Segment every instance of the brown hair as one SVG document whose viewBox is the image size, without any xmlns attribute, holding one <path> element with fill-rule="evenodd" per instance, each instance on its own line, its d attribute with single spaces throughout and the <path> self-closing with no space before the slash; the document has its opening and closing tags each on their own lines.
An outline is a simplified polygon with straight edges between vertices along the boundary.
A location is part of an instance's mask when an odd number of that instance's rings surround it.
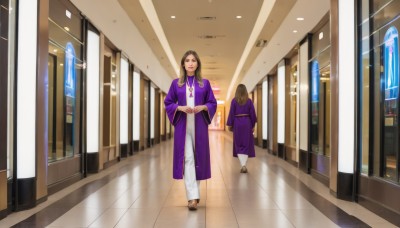
<svg viewBox="0 0 400 228">
<path fill-rule="evenodd" d="M 198 82 L 201 88 L 202 86 L 203 88 L 203 83 L 201 73 L 201 63 L 200 59 L 198 55 L 195 51 L 191 50 L 188 50 L 183 56 L 181 60 L 181 74 L 178 82 L 178 86 L 180 87 L 184 85 L 186 83 L 187 79 L 187 73 L 184 65 L 185 63 L 186 58 L 190 55 L 193 55 L 197 61 L 197 68 L 195 71 L 195 78 Z"/>
<path fill-rule="evenodd" d="M 235 94 L 235 100 L 241 105 L 245 104 L 249 98 L 248 95 L 247 89 L 245 85 L 243 84 L 239 84 L 237 87 Z"/>
</svg>

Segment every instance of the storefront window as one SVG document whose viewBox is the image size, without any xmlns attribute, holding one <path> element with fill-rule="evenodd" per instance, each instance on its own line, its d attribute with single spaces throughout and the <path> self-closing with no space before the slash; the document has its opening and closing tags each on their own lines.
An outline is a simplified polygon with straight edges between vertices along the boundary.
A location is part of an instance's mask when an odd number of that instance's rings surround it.
<svg viewBox="0 0 400 228">
<path fill-rule="evenodd" d="M 295 65 L 291 67 L 290 78 L 290 126 L 289 145 L 295 148 L 296 146 L 296 127 L 297 125 L 296 120 L 297 112 L 296 114 L 297 108 L 297 81 L 298 69 L 297 65 Z"/>
<path fill-rule="evenodd" d="M 398 106 L 399 67 L 399 55 L 398 50 L 399 46 L 398 31 L 394 26 L 390 26 L 386 32 L 384 37 L 383 44 L 381 47 L 382 58 L 381 63 L 383 67 L 384 101 L 383 107 L 384 113 L 384 127 L 383 135 L 384 145 L 383 172 L 384 176 L 390 179 L 396 180 L 397 154 L 399 148 L 398 139 L 398 117 L 399 113 Z"/>
<path fill-rule="evenodd" d="M 330 83 L 330 65 L 326 58 L 330 53 L 330 48 L 327 48 L 316 57 L 311 63 L 311 130 L 310 128 L 311 152 L 330 157 L 331 152 L 330 149 L 330 102 L 331 98 Z"/>
<path fill-rule="evenodd" d="M 369 152 L 370 136 L 369 138 L 370 130 L 370 124 L 369 126 L 370 117 L 369 113 L 370 107 L 370 79 L 369 68 L 370 63 L 369 52 L 362 54 L 361 79 L 361 86 L 362 86 L 360 91 L 361 95 L 361 123 L 362 127 L 361 136 L 361 143 L 360 148 L 362 152 L 361 157 L 361 172 L 364 174 L 368 174 L 369 160 Z"/>
<path fill-rule="evenodd" d="M 400 14 L 400 1 L 386 0 L 359 0 L 360 7 L 359 16 L 359 45 L 360 43 L 359 64 L 360 105 L 361 127 L 360 134 L 361 172 L 366 175 L 373 174 L 374 176 L 383 178 L 395 182 L 399 182 L 399 124 L 398 120 L 399 112 L 399 39 L 400 19 L 397 18 Z"/>
<path fill-rule="evenodd" d="M 48 161 L 52 162 L 72 157 L 79 153 L 79 145 L 80 95 L 80 89 L 82 73 L 82 54 L 83 46 L 80 28 L 82 19 L 79 14 L 75 13 L 69 14 L 56 14 L 56 12 L 69 12 L 62 3 L 62 1 L 50 1 L 50 3 L 48 65 L 48 157 Z M 71 17 L 71 20 L 65 20 L 64 17 Z"/>
<path fill-rule="evenodd" d="M 371 52 L 370 51 L 370 45 L 369 14 L 369 7 L 368 0 L 360 0 L 362 6 L 359 13 L 359 32 L 361 34 L 360 49 L 359 47 L 360 53 L 359 52 L 360 60 L 360 68 L 359 66 L 360 77 L 359 81 L 360 85 L 360 111 L 360 122 L 361 126 L 360 137 L 361 142 L 360 145 L 361 159 L 360 166 L 361 164 L 360 170 L 362 174 L 369 175 L 369 166 L 370 158 L 369 160 L 370 144 L 370 78 L 370 73 L 371 69 L 370 64 L 371 64 L 370 59 Z"/>
</svg>

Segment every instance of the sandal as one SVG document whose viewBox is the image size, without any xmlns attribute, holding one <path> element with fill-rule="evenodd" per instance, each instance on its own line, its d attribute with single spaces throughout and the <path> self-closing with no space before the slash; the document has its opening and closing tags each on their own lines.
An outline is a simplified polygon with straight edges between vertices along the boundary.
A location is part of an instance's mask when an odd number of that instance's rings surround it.
<svg viewBox="0 0 400 228">
<path fill-rule="evenodd" d="M 197 206 L 198 200 L 192 200 L 188 201 L 188 209 L 192 211 L 195 210 L 197 210 Z"/>
</svg>

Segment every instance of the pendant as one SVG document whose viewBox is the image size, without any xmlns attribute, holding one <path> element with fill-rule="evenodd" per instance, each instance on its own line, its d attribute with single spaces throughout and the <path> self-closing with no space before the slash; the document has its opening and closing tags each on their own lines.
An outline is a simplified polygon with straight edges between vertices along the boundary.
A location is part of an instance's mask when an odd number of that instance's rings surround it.
<svg viewBox="0 0 400 228">
<path fill-rule="evenodd" d="M 189 97 L 193 97 L 192 92 L 191 92 L 189 96 Z"/>
<path fill-rule="evenodd" d="M 189 91 L 192 92 L 193 90 L 192 86 L 191 88 L 190 86 Z"/>
</svg>

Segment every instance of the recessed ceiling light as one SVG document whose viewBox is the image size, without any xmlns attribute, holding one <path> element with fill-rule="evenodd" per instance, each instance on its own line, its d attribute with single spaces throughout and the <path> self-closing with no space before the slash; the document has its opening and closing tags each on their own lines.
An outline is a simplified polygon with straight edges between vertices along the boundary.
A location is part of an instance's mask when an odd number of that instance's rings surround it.
<svg viewBox="0 0 400 228">
<path fill-rule="evenodd" d="M 70 20 L 72 15 L 70 11 L 66 10 L 66 15 Z"/>
<path fill-rule="evenodd" d="M 297 33 L 298 31 L 297 30 L 293 30 L 293 33 Z"/>
<path fill-rule="evenodd" d="M 69 27 L 64 27 L 65 30 L 68 31 L 70 30 Z"/>
<path fill-rule="evenodd" d="M 175 19 L 177 17 L 175 16 L 171 16 L 172 19 Z"/>
<path fill-rule="evenodd" d="M 302 21 L 305 19 L 303 17 L 299 17 L 295 20 Z"/>
<path fill-rule="evenodd" d="M 239 15 L 235 17 L 238 19 L 241 19 L 243 17 Z"/>
</svg>

